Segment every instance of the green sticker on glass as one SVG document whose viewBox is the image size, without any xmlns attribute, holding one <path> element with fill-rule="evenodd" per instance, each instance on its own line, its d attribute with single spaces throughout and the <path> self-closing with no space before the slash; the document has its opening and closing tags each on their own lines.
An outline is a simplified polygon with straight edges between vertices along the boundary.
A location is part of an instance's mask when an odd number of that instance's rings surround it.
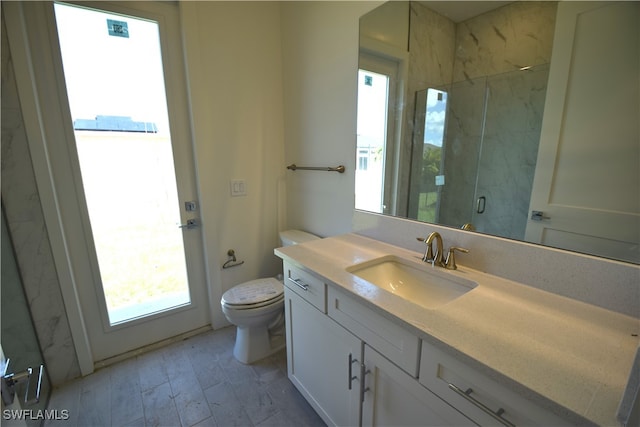
<svg viewBox="0 0 640 427">
<path fill-rule="evenodd" d="M 114 36 L 120 37 L 129 38 L 128 26 L 127 22 L 114 20 L 108 18 L 107 20 L 109 35 Z"/>
</svg>

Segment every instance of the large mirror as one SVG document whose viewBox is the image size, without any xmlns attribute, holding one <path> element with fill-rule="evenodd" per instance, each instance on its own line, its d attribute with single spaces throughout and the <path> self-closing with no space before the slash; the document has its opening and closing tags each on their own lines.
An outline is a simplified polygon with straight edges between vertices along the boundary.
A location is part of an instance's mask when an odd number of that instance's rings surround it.
<svg viewBox="0 0 640 427">
<path fill-rule="evenodd" d="M 360 20 L 356 165 L 356 209 L 455 227 L 640 264 L 640 2 L 462 1 L 390 1 L 371 11 Z"/>
</svg>

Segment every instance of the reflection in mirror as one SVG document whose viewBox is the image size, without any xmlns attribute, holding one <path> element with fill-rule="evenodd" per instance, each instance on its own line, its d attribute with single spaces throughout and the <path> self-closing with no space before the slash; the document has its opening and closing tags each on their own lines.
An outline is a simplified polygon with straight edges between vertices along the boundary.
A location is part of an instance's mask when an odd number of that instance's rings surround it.
<svg viewBox="0 0 640 427">
<path fill-rule="evenodd" d="M 360 69 L 358 76 L 358 99 L 357 106 L 358 110 L 357 127 L 357 162 L 356 173 L 358 186 L 356 190 L 356 206 L 360 209 L 379 213 L 383 213 L 383 189 L 382 185 L 384 173 L 384 155 L 386 150 L 387 136 L 387 114 L 389 102 L 389 76 L 371 71 L 374 67 L 366 67 L 370 69 Z"/>
<path fill-rule="evenodd" d="M 460 228 L 471 224 L 479 232 L 632 262 L 640 264 L 640 132 L 637 124 L 640 114 L 639 1 L 614 3 L 526 1 L 510 2 L 393 2 L 383 4 L 360 19 L 360 64 L 358 92 L 358 170 L 356 174 L 356 208 Z M 369 96 L 375 91 L 381 94 L 377 103 Z"/>
<path fill-rule="evenodd" d="M 422 151 L 423 164 L 421 168 L 413 168 L 409 189 L 409 217 L 424 221 L 459 227 L 469 222 L 483 232 L 499 236 L 524 240 L 526 220 L 535 168 L 548 73 L 547 64 L 528 68 L 526 72 L 519 70 L 449 85 L 445 88 L 451 100 L 449 106 L 428 94 L 443 93 L 431 88 L 416 93 L 416 115 L 414 121 L 414 148 Z M 422 138 L 420 130 L 425 127 L 424 141 L 416 141 L 415 137 Z M 425 217 L 425 210 L 433 213 Z M 426 114 L 422 113 L 426 104 Z M 421 154 L 417 150 L 413 156 Z M 438 165 L 433 164 L 437 157 Z"/>
<path fill-rule="evenodd" d="M 410 190 L 410 216 L 421 221 L 442 223 L 439 216 L 443 188 L 445 184 L 444 165 L 442 152 L 445 144 L 445 128 L 447 113 L 447 103 L 448 95 L 447 91 L 429 88 L 416 94 L 416 105 L 415 122 L 416 126 L 414 137 L 420 139 L 413 142 L 423 148 L 420 167 L 414 168 L 418 176 Z"/>
</svg>

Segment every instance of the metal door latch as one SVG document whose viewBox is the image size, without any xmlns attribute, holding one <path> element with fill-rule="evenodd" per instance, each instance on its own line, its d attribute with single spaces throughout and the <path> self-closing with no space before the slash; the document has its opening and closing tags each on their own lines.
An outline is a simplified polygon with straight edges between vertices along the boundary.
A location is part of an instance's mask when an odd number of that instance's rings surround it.
<svg viewBox="0 0 640 427">
<path fill-rule="evenodd" d="M 34 404 L 39 402 L 43 375 L 44 373 L 44 365 L 40 365 L 37 376 L 37 384 L 34 397 L 30 399 L 29 397 L 31 388 L 31 378 L 34 374 L 33 370 L 30 366 L 26 370 L 16 373 L 7 373 L 10 361 L 10 359 L 7 359 L 2 368 L 2 375 L 1 392 L 2 400 L 5 405 L 9 405 L 13 403 L 18 385 L 26 382 L 24 400 L 24 404 L 29 405 Z"/>
<path fill-rule="evenodd" d="M 192 229 L 198 226 L 198 223 L 196 219 L 188 219 L 186 223 L 187 224 L 182 224 L 177 227 L 181 228 Z"/>
<path fill-rule="evenodd" d="M 540 221 L 550 219 L 550 217 L 544 215 L 544 212 L 540 211 L 535 211 L 534 209 L 531 214 L 531 220 Z"/>
</svg>

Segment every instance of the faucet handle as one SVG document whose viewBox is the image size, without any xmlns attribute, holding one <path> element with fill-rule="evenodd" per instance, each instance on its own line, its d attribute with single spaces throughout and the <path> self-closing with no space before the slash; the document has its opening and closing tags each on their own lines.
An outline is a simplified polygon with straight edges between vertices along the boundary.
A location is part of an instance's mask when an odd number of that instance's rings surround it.
<svg viewBox="0 0 640 427">
<path fill-rule="evenodd" d="M 422 259 L 423 262 L 429 262 L 434 263 L 436 258 L 433 253 L 433 249 L 431 244 L 427 242 L 427 238 L 417 237 L 416 240 L 423 242 L 427 244 L 427 247 L 423 256 Z"/>
<path fill-rule="evenodd" d="M 464 253 L 468 253 L 469 251 L 468 249 L 460 247 L 450 247 L 445 263 L 445 268 L 451 270 L 456 270 L 457 268 L 456 262 L 455 259 L 455 251 L 463 252 Z"/>
</svg>

